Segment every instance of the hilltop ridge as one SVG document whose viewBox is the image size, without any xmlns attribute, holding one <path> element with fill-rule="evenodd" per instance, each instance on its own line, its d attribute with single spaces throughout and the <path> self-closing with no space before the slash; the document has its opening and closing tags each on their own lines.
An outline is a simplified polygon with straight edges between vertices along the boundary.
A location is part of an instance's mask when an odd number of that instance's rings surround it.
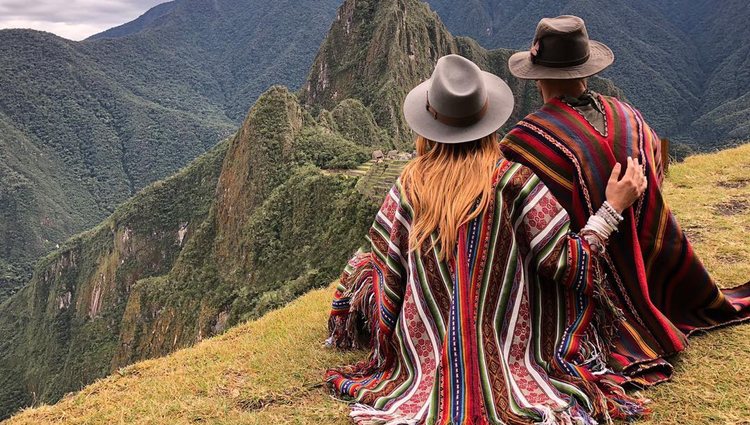
<svg viewBox="0 0 750 425">
<path fill-rule="evenodd" d="M 167 177 L 233 133 L 255 100 L 272 84 L 284 84 L 296 89 L 301 85 L 340 0 L 291 1 L 176 0 L 166 5 L 159 5 L 132 23 L 77 43 L 45 32 L 16 29 L 0 29 L 0 234 L 0 301 L 30 279 L 33 263 L 69 237 L 96 224 L 114 211 L 115 207 L 152 182 Z"/>
<path fill-rule="evenodd" d="M 230 330 L 224 334 L 163 358 L 139 363 L 117 370 L 114 374 L 62 399 L 58 404 L 26 410 L 8 421 L 7 425 L 81 423 L 97 424 L 114 423 L 187 424 L 199 421 L 240 424 L 294 423 L 301 424 L 347 424 L 347 405 L 329 396 L 321 382 L 323 372 L 327 366 L 350 363 L 365 356 L 364 352 L 341 352 L 323 347 L 333 287 L 311 291 L 285 307 Z M 745 172 L 750 165 L 750 148 L 750 144 L 717 153 L 696 156 L 672 167 L 665 186 L 665 193 L 677 216 L 695 244 L 698 253 L 720 283 L 726 285 L 746 280 L 750 272 L 750 239 L 750 211 L 742 201 L 750 199 L 750 185 Z M 750 348 L 750 325 L 739 325 L 692 338 L 690 348 L 678 357 L 674 380 L 643 392 L 653 400 L 654 414 L 643 425 L 672 425 L 714 423 L 739 424 L 750 415 L 750 401 L 742 395 L 750 384 L 750 375 L 736 372 L 746 369 Z"/>
</svg>

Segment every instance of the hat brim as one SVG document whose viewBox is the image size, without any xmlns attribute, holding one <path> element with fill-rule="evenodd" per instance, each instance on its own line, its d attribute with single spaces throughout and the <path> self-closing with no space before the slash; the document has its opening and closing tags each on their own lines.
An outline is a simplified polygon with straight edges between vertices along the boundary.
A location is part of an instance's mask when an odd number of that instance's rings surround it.
<svg viewBox="0 0 750 425">
<path fill-rule="evenodd" d="M 514 98 L 511 90 L 502 78 L 487 72 L 481 72 L 488 95 L 488 108 L 483 117 L 476 123 L 466 127 L 456 127 L 445 124 L 437 120 L 426 108 L 427 93 L 431 80 L 425 81 L 413 89 L 407 96 L 404 103 L 403 113 L 407 123 L 414 132 L 423 137 L 436 142 L 450 144 L 464 143 L 480 139 L 497 131 L 508 119 L 512 113 L 514 105 Z"/>
<path fill-rule="evenodd" d="M 582 64 L 570 67 L 556 68 L 539 65 L 532 62 L 530 52 L 524 51 L 513 54 L 509 59 L 508 64 L 510 72 L 517 78 L 529 80 L 558 79 L 573 79 L 590 77 L 602 71 L 611 65 L 614 61 L 614 55 L 610 48 L 598 41 L 590 40 L 590 55 L 588 61 Z"/>
</svg>

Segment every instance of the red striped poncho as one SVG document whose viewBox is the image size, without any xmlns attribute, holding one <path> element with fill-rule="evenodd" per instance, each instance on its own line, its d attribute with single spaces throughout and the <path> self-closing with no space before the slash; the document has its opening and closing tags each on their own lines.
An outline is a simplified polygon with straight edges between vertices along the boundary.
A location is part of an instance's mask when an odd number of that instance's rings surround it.
<svg viewBox="0 0 750 425">
<path fill-rule="evenodd" d="M 662 358 L 683 350 L 691 333 L 745 320 L 750 316 L 750 283 L 731 289 L 720 290 L 701 263 L 665 201 L 660 188 L 663 177 L 659 151 L 661 142 L 633 107 L 612 97 L 599 96 L 606 117 L 606 132 L 602 135 L 574 109 L 559 99 L 552 100 L 520 122 L 500 144 L 506 158 L 527 165 L 539 176 L 570 215 L 573 229 L 580 229 L 604 201 L 607 180 L 616 161 L 624 164 L 628 156 L 640 158 L 647 168 L 648 190 L 634 206 L 626 211 L 620 233 L 613 236 L 604 262 L 612 298 L 625 314 L 625 320 L 619 321 L 608 365 L 634 382 L 647 385 L 670 378 L 672 366 Z"/>
<path fill-rule="evenodd" d="M 330 345 L 342 348 L 361 346 L 372 348 L 369 357 L 358 364 L 329 370 L 325 378 L 337 393 L 355 401 L 351 415 L 358 424 L 590 424 L 613 417 L 632 417 L 644 412 L 641 402 L 627 396 L 617 383 L 625 378 L 608 368 L 595 312 L 601 281 L 597 279 L 598 257 L 592 253 L 586 239 L 570 232 L 569 216 L 544 184 L 525 166 L 501 159 L 494 176 L 495 194 L 489 207 L 475 219 L 460 228 L 454 260 L 440 262 L 438 249 L 428 241 L 421 249 L 409 251 L 408 242 L 412 219 L 411 205 L 399 181 L 384 201 L 369 234 L 370 244 L 355 255 L 344 272 L 334 298 L 330 322 Z"/>
</svg>

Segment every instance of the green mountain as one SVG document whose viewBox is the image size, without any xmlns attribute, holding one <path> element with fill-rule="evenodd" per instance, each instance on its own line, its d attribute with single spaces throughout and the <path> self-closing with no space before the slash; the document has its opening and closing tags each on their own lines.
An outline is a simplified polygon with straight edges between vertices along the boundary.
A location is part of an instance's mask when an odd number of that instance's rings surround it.
<svg viewBox="0 0 750 425">
<path fill-rule="evenodd" d="M 98 226 L 71 239 L 37 265 L 31 282 L 0 306 L 0 417 L 35 401 L 56 401 L 64 394 L 136 360 L 162 355 L 222 331 L 225 327 L 284 304 L 311 287 L 330 281 L 339 271 L 341 263 L 359 242 L 377 205 L 355 190 L 356 180 L 339 173 L 324 173 L 319 167 L 332 161 L 338 167 L 351 167 L 365 161 L 370 153 L 339 134 L 319 125 L 302 110 L 294 95 L 283 88 L 273 88 L 260 98 L 233 139 L 218 145 L 175 175 L 145 188 Z"/>
<path fill-rule="evenodd" d="M 147 30 L 152 27 L 159 25 L 160 22 L 169 20 L 171 12 L 180 4 L 175 1 L 168 1 L 155 6 L 134 20 L 91 36 L 86 40 L 94 40 L 110 38 L 118 38 L 123 37 L 143 31 Z"/>
<path fill-rule="evenodd" d="M 151 182 L 170 175 L 232 133 L 256 98 L 273 83 L 300 87 L 339 4 L 338 0 L 285 1 L 235 0 L 178 0 L 154 8 L 135 21 L 77 43 L 46 33 L 28 30 L 0 30 L 0 201 L 0 301 L 30 276 L 33 262 L 73 234 L 91 226 L 114 211 L 115 207 Z"/>
<path fill-rule="evenodd" d="M 693 136 L 697 138 L 715 131 L 727 134 L 728 139 L 739 142 L 745 139 L 750 132 L 750 46 L 747 41 L 750 40 L 750 29 L 746 24 L 750 14 L 747 2 L 739 0 L 729 0 L 722 2 L 719 8 L 715 2 L 706 1 L 690 2 L 680 5 L 672 5 L 670 1 L 664 0 L 665 14 L 677 25 L 694 40 L 700 56 L 700 66 L 705 70 L 707 78 L 703 84 L 704 90 L 696 119 L 691 128 Z"/>
<path fill-rule="evenodd" d="M 412 145 L 412 134 L 401 115 L 401 106 L 408 91 L 429 76 L 438 58 L 451 53 L 460 54 L 476 62 L 480 67 L 501 77 L 508 82 L 516 97 L 516 107 L 506 127 L 510 127 L 541 102 L 534 83 L 515 79 L 506 68 L 507 58 L 514 52 L 506 49 L 486 50 L 470 38 L 453 36 L 428 5 L 408 0 L 388 1 L 381 0 L 361 3 L 348 1 L 342 6 L 333 25 L 316 58 L 301 96 L 312 109 L 330 108 L 342 99 L 349 97 L 358 99 L 373 111 L 377 123 L 394 137 L 396 146 L 407 148 Z M 603 93 L 621 95 L 621 91 L 607 79 L 593 78 L 592 86 Z"/>
<path fill-rule="evenodd" d="M 383 195 L 405 162 L 367 163 L 373 150 L 413 146 L 400 115 L 400 104 L 411 86 L 429 75 L 438 56 L 453 52 L 465 54 L 485 69 L 502 74 L 509 50 L 487 51 L 470 39 L 453 37 L 429 8 L 417 0 L 382 0 L 375 2 L 348 0 L 342 5 L 313 65 L 306 85 L 299 96 L 282 87 L 273 87 L 258 99 L 237 133 L 168 179 L 148 185 L 93 229 L 73 237 L 38 263 L 29 284 L 0 305 L 0 417 L 9 415 L 19 407 L 39 402 L 54 402 L 63 395 L 138 360 L 167 354 L 284 304 L 312 288 L 323 286 L 335 278 L 362 238 Z M 530 83 L 507 78 L 517 97 L 516 118 L 539 105 L 538 94 Z M 594 80 L 601 92 L 619 93 L 607 79 Z"/>
<path fill-rule="evenodd" d="M 696 151 L 707 151 L 732 145 L 750 138 L 750 78 L 748 60 L 750 34 L 745 23 L 750 16 L 746 1 L 732 0 L 724 2 L 718 7 L 716 2 L 708 0 L 612 0 L 604 3 L 588 0 L 531 0 L 475 0 L 464 2 L 445 0 L 427 0 L 445 21 L 450 30 L 459 34 L 473 37 L 486 47 L 529 48 L 537 22 L 541 17 L 574 14 L 585 18 L 591 36 L 608 44 L 615 51 L 616 63 L 602 75 L 614 80 L 624 93 L 644 114 L 662 136 L 687 144 Z"/>
</svg>

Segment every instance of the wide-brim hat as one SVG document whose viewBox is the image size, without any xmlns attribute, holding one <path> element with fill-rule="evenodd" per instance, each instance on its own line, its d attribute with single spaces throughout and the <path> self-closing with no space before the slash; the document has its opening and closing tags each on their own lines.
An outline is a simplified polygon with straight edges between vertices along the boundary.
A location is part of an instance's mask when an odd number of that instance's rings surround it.
<svg viewBox="0 0 750 425">
<path fill-rule="evenodd" d="M 573 79 L 590 77 L 604 70 L 614 62 L 614 55 L 611 49 L 601 42 L 590 40 L 583 19 L 576 16 L 565 15 L 554 18 L 544 18 L 538 24 L 531 50 L 516 53 L 509 58 L 508 65 L 511 73 L 518 78 L 535 80 L 552 79 Z"/>
<path fill-rule="evenodd" d="M 475 63 L 459 55 L 448 55 L 439 59 L 431 77 L 414 88 L 407 96 L 404 103 L 403 112 L 407 123 L 414 132 L 432 141 L 449 144 L 463 143 L 480 139 L 497 131 L 508 119 L 513 111 L 514 101 L 513 94 L 505 81 L 493 74 L 481 71 Z"/>
</svg>

